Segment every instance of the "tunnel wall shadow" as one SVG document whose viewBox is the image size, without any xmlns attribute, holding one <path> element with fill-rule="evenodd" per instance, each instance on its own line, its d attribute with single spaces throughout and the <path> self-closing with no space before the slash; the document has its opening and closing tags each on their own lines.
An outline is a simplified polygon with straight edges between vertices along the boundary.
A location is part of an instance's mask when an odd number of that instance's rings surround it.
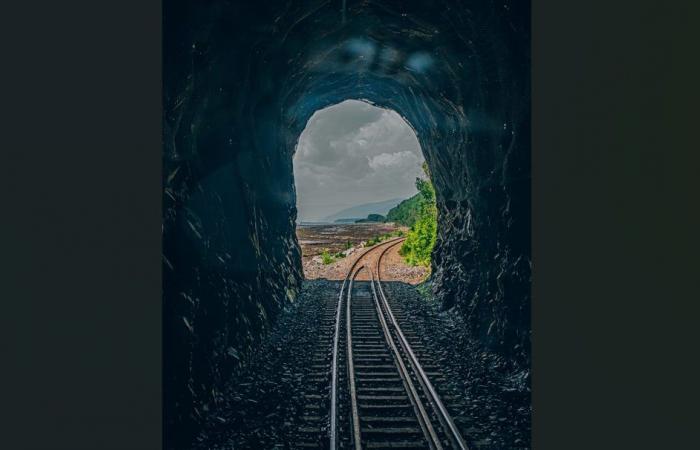
<svg viewBox="0 0 700 450">
<path fill-rule="evenodd" d="M 166 448 L 180 448 L 217 407 L 226 382 L 234 380 L 281 309 L 296 298 L 302 280 L 300 250 L 293 234 L 296 215 L 292 163 L 294 147 L 310 116 L 317 110 L 348 99 L 361 99 L 398 112 L 414 127 L 432 174 L 439 211 L 439 236 L 434 253 L 432 287 L 444 306 L 463 313 L 475 339 L 487 350 L 500 354 L 516 371 L 529 368 L 530 231 L 529 7 L 521 2 L 500 3 L 445 1 L 398 2 L 390 1 L 348 2 L 343 23 L 340 2 L 316 1 L 286 2 L 169 1 L 164 4 L 164 102 L 163 244 L 164 414 Z"/>
</svg>

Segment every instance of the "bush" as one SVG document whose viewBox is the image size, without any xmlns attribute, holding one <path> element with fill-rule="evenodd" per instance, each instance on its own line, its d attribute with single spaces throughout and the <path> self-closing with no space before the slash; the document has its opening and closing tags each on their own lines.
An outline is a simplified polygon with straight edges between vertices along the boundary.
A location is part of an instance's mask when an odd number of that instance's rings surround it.
<svg viewBox="0 0 700 450">
<path fill-rule="evenodd" d="M 334 257 L 329 253 L 328 249 L 324 249 L 321 255 L 323 265 L 324 264 L 330 264 L 334 261 Z"/>
<path fill-rule="evenodd" d="M 399 252 L 408 264 L 414 266 L 419 265 L 430 266 L 432 250 L 435 244 L 437 232 L 437 210 L 435 198 L 435 191 L 430 181 L 426 163 L 424 162 L 423 169 L 426 174 L 426 179 L 416 178 L 416 185 L 420 195 L 420 201 L 415 222 L 411 227 L 403 244 Z"/>
</svg>

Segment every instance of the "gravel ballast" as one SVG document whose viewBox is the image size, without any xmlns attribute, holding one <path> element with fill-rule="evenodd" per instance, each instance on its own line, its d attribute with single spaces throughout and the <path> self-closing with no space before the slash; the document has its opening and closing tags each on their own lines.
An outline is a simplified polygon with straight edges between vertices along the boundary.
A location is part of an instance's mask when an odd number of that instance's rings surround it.
<svg viewBox="0 0 700 450">
<path fill-rule="evenodd" d="M 216 411 L 210 411 L 206 429 L 199 435 L 193 448 L 201 450 L 236 449 L 292 448 L 303 405 L 305 368 L 311 364 L 313 349 L 317 346 L 322 313 L 337 297 L 342 282 L 321 280 L 306 280 L 296 302 L 281 313 L 277 322 L 248 366 L 233 384 L 229 385 Z M 384 282 L 384 290 L 391 301 L 399 301 L 413 327 L 440 365 L 448 381 L 437 387 L 440 392 L 448 392 L 459 399 L 458 403 L 465 407 L 450 411 L 471 448 L 483 449 L 524 449 L 530 447 L 530 404 L 529 373 L 512 373 L 504 362 L 496 356 L 479 350 L 467 334 L 463 319 L 452 311 L 441 311 L 437 302 L 430 297 L 425 286 L 416 287 L 402 282 Z"/>
</svg>

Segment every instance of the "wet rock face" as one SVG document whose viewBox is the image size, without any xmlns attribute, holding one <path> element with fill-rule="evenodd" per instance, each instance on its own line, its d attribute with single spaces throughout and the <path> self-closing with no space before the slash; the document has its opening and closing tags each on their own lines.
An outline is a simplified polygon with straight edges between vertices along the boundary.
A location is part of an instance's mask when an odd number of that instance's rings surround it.
<svg viewBox="0 0 700 450">
<path fill-rule="evenodd" d="M 163 174 L 164 400 L 167 446 L 175 448 L 180 435 L 196 429 L 204 411 L 216 409 L 222 384 L 245 362 L 282 307 L 296 297 L 301 281 L 301 257 L 294 233 L 296 215 L 292 157 L 299 135 L 314 111 L 347 99 L 363 99 L 398 112 L 414 127 L 433 176 L 439 207 L 439 237 L 434 256 L 433 287 L 447 309 L 455 305 L 483 346 L 502 354 L 518 366 L 526 366 L 529 356 L 530 207 L 529 202 L 529 8 L 523 2 L 391 1 L 347 1 L 344 12 L 340 1 L 195 2 L 171 0 L 164 4 L 164 170 Z"/>
</svg>

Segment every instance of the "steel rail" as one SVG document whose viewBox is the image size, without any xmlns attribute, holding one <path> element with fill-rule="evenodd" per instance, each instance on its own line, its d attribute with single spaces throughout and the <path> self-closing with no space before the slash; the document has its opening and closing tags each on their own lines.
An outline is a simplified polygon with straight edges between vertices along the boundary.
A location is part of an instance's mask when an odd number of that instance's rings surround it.
<svg viewBox="0 0 700 450">
<path fill-rule="evenodd" d="M 388 246 L 381 252 L 376 264 L 377 280 L 377 284 L 384 308 L 395 330 L 405 354 L 408 355 L 411 364 L 430 400 L 444 428 L 450 432 L 449 436 L 454 445 L 463 450 L 469 450 L 465 441 L 429 379 L 419 362 L 412 349 L 405 337 L 395 317 L 387 300 L 381 284 L 381 274 L 380 267 L 381 261 L 385 253 L 391 248 L 398 244 L 398 241 L 392 245 Z"/>
<path fill-rule="evenodd" d="M 355 380 L 353 355 L 352 340 L 351 305 L 351 298 L 353 286 L 353 282 L 358 273 L 366 267 L 363 265 L 355 272 L 350 281 L 347 294 L 346 307 L 347 357 L 349 385 L 350 390 L 354 444 L 355 450 L 361 450 L 361 440 L 359 416 L 359 411 L 357 399 L 357 392 Z"/>
<path fill-rule="evenodd" d="M 432 425 L 430 418 L 427 413 L 403 360 L 392 336 L 384 316 L 380 302 L 375 289 L 375 281 L 370 267 L 369 270 L 371 287 L 378 318 L 387 343 L 393 354 L 398 367 L 400 375 L 404 382 L 407 393 L 415 409 L 417 418 L 426 439 L 431 449 L 438 450 L 442 450 L 442 445 Z"/>
<path fill-rule="evenodd" d="M 342 283 L 336 308 L 336 313 L 332 355 L 331 392 L 329 443 L 329 450 L 337 450 L 337 406 L 338 362 L 338 352 L 340 328 L 343 294 L 347 283 L 355 268 L 361 260 L 371 252 L 379 248 L 383 245 L 395 243 L 405 238 L 397 238 L 369 248 L 364 252 L 354 261 Z"/>
</svg>

